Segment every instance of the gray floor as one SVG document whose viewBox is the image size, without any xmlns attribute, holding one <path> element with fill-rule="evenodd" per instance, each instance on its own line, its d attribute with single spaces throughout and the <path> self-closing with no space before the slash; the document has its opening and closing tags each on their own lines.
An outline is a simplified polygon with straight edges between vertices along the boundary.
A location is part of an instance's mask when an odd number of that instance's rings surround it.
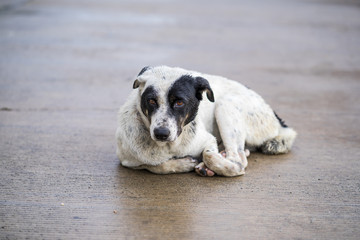
<svg viewBox="0 0 360 240">
<path fill-rule="evenodd" d="M 360 3 L 356 0 L 288 0 L 256 1 L 133 1 L 88 1 L 4 0 L 0 5 L 0 239 L 7 239 L 208 239 L 360 239 L 360 233 L 360 43 Z M 116 112 L 131 91 L 134 77 L 143 66 L 160 64 L 183 67 L 208 73 L 222 75 L 239 81 L 260 93 L 299 135 L 292 152 L 281 156 L 250 155 L 246 176 L 234 178 L 202 178 L 193 173 L 161 176 L 142 171 L 134 171 L 120 167 L 115 152 Z"/>
</svg>

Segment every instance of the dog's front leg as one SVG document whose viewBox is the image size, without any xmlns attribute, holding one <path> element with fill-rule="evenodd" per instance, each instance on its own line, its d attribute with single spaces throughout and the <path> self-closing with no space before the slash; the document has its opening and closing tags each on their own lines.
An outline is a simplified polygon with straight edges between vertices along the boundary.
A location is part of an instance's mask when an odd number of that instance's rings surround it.
<svg viewBox="0 0 360 240">
<path fill-rule="evenodd" d="M 193 171 L 198 162 L 197 160 L 191 157 L 186 157 L 182 158 L 176 159 L 171 159 L 159 165 L 154 166 L 148 165 L 142 165 L 134 168 L 137 169 L 145 169 L 151 172 L 158 174 L 162 174 L 179 173 L 189 172 Z"/>
<path fill-rule="evenodd" d="M 228 176 L 239 176 L 245 174 L 245 169 L 248 165 L 247 156 L 249 152 L 245 150 L 245 132 L 243 121 L 240 120 L 244 118 L 242 111 L 239 111 L 232 102 L 232 96 L 229 96 L 222 101 L 218 101 L 215 110 L 215 117 L 225 149 L 225 153 L 219 153 L 217 150 L 213 152 L 213 145 L 203 151 L 203 159 L 204 165 L 219 175 Z M 200 173 L 209 172 L 200 169 L 198 172 L 201 175 L 205 175 Z M 212 176 L 207 174 L 204 176 Z"/>
</svg>

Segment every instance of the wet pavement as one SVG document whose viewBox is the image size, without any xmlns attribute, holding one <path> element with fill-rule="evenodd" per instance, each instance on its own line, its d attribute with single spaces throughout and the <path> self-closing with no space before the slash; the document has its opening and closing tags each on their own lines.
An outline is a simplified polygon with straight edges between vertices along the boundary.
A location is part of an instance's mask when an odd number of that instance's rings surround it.
<svg viewBox="0 0 360 240">
<path fill-rule="evenodd" d="M 235 239 L 360 239 L 360 120 L 360 3 L 355 0 L 325 0 L 217 1 L 97 1 L 85 1 L 3 0 L 0 6 L 0 239 L 11 239 Z M 299 135 L 290 154 L 275 156 L 267 156 L 255 153 L 250 156 L 246 176 L 232 178 L 202 178 L 193 173 L 164 176 L 122 168 L 115 154 L 116 112 L 131 91 L 134 77 L 143 66 L 161 64 L 178 66 L 203 72 L 225 76 L 239 81 L 261 94 L 287 123 L 296 129 Z"/>
</svg>

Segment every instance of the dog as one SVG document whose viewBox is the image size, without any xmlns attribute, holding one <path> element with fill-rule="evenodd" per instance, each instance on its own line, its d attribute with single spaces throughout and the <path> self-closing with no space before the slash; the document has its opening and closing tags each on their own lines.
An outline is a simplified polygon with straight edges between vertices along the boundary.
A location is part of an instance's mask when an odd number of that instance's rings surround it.
<svg viewBox="0 0 360 240">
<path fill-rule="evenodd" d="M 224 176 L 238 176 L 243 175 L 248 164 L 247 158 L 251 151 L 260 151 L 266 154 L 281 154 L 290 151 L 297 134 L 292 128 L 288 127 L 258 94 L 238 82 L 219 76 L 209 75 L 183 69 L 163 66 L 146 67 L 141 70 L 133 84 L 133 90 L 125 103 L 120 109 L 118 115 L 118 127 L 116 131 L 117 147 L 117 154 L 122 166 L 137 169 L 144 169 L 157 174 L 181 173 L 195 170 L 200 176 L 212 176 L 216 174 Z"/>
</svg>

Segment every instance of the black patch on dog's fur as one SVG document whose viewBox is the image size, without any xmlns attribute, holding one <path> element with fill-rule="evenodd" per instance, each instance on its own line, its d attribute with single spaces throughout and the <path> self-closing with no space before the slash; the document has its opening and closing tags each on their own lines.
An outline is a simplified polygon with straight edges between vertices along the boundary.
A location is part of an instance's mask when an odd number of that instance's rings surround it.
<svg viewBox="0 0 360 240">
<path fill-rule="evenodd" d="M 150 66 L 147 66 L 143 68 L 142 69 L 137 76 L 139 76 L 143 74 L 143 73 L 149 69 L 150 69 Z"/>
<path fill-rule="evenodd" d="M 211 101 L 214 99 L 212 91 L 207 80 L 198 77 L 196 78 L 188 75 L 184 75 L 174 82 L 170 88 L 168 94 L 168 100 L 170 108 L 168 110 L 169 115 L 174 116 L 178 125 L 178 136 L 181 132 L 181 127 L 186 125 L 194 120 L 197 114 L 200 102 L 202 99 L 202 92 L 206 90 L 208 92 L 208 97 Z M 181 101 L 185 104 L 182 106 L 176 106 L 176 101 Z"/>
<path fill-rule="evenodd" d="M 275 115 L 282 127 L 286 128 L 289 126 L 286 125 L 284 120 L 283 120 L 277 115 L 275 111 L 274 112 Z"/>
<path fill-rule="evenodd" d="M 141 97 L 141 109 L 143 113 L 149 120 L 150 121 L 152 114 L 158 109 L 157 98 L 157 93 L 153 86 L 150 86 L 146 88 Z M 156 103 L 155 105 L 150 104 L 149 101 L 149 100 L 153 99 Z"/>
</svg>

